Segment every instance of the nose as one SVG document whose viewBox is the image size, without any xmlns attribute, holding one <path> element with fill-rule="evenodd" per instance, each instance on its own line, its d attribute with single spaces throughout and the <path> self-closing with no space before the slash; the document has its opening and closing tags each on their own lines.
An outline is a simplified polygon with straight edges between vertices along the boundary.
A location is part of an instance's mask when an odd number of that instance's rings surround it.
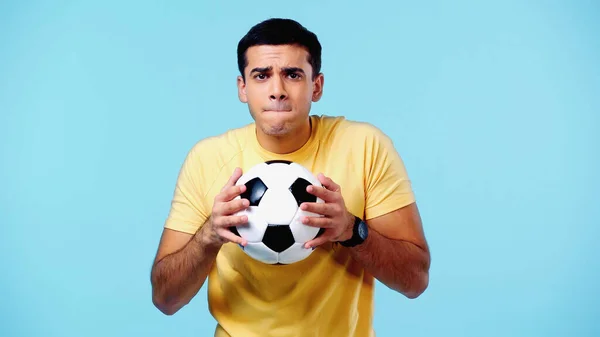
<svg viewBox="0 0 600 337">
<path fill-rule="evenodd" d="M 270 99 L 275 101 L 280 100 L 285 100 L 287 97 L 287 93 L 284 87 L 283 82 L 279 77 L 274 76 L 273 78 L 272 78 L 270 91 L 271 91 L 270 95 Z"/>
</svg>

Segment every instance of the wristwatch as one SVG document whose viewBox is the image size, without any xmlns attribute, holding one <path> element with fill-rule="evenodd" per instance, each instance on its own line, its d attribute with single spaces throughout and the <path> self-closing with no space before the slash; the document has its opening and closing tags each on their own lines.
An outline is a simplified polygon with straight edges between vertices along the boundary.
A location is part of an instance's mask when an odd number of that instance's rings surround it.
<svg viewBox="0 0 600 337">
<path fill-rule="evenodd" d="M 353 227 L 352 236 L 351 238 L 345 241 L 338 242 L 343 246 L 348 247 L 353 247 L 363 243 L 367 239 L 368 235 L 368 227 L 366 223 L 360 218 L 355 216 L 355 219 Z"/>
</svg>

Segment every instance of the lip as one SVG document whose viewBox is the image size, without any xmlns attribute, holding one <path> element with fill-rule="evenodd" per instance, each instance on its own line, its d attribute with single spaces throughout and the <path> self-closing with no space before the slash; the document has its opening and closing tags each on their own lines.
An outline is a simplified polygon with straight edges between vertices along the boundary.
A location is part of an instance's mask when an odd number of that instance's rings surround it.
<svg viewBox="0 0 600 337">
<path fill-rule="evenodd" d="M 291 112 L 291 110 L 264 110 L 264 112 L 269 112 L 280 113 Z"/>
</svg>

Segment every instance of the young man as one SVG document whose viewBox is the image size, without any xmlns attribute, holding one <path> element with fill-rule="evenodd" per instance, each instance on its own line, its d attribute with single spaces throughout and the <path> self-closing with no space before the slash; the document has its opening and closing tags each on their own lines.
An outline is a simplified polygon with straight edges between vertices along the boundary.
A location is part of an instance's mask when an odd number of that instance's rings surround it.
<svg viewBox="0 0 600 337">
<path fill-rule="evenodd" d="M 372 325 L 374 278 L 411 299 L 418 296 L 427 288 L 430 257 L 419 214 L 406 170 L 390 139 L 377 128 L 365 122 L 350 121 L 340 117 L 310 115 L 311 103 L 319 101 L 323 92 L 324 77 L 320 71 L 321 47 L 317 37 L 295 21 L 283 19 L 271 19 L 254 26 L 238 43 L 238 94 L 240 100 L 248 105 L 254 123 L 199 141 L 190 151 L 180 171 L 171 207 L 160 242 L 151 274 L 154 304 L 165 314 L 174 314 L 194 297 L 207 279 L 209 308 L 217 323 L 215 336 L 374 336 Z M 307 259 L 288 265 L 268 265 L 252 259 L 239 248 L 247 243 L 227 228 L 245 223 L 247 218 L 231 215 L 249 205 L 247 200 L 233 200 L 245 190 L 234 185 L 243 172 L 260 162 L 282 159 L 299 163 L 316 174 L 324 187 L 310 186 L 307 191 L 325 200 L 324 204 L 306 203 L 300 207 L 323 216 L 303 219 L 304 223 L 326 229 L 323 234 L 305 245 L 316 249 Z"/>
</svg>

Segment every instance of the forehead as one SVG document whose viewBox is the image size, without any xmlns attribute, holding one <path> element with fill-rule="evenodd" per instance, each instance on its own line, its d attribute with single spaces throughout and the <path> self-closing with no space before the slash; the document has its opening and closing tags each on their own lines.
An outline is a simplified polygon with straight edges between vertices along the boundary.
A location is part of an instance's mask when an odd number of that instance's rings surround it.
<svg viewBox="0 0 600 337">
<path fill-rule="evenodd" d="M 251 69 L 255 67 L 299 67 L 304 69 L 305 71 L 310 70 L 310 64 L 308 60 L 309 55 L 307 50 L 301 46 L 291 45 L 261 45 L 248 48 L 246 55 L 248 65 L 247 68 Z"/>
</svg>

